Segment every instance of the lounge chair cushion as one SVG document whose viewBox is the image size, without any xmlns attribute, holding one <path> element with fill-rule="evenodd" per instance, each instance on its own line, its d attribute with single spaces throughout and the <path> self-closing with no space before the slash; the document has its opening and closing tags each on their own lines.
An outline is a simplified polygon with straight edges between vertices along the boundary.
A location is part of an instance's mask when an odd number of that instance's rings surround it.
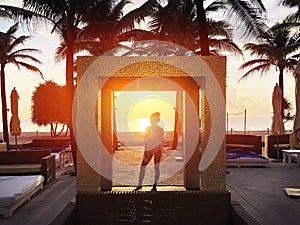
<svg viewBox="0 0 300 225">
<path fill-rule="evenodd" d="M 39 163 L 34 163 L 30 164 L 8 164 L 0 165 L 0 174 L 13 174 L 30 173 L 39 173 L 41 170 L 41 164 Z"/>
<path fill-rule="evenodd" d="M 254 148 L 254 145 L 240 144 L 226 144 L 226 147 L 233 148 L 247 149 L 251 149 Z"/>
</svg>

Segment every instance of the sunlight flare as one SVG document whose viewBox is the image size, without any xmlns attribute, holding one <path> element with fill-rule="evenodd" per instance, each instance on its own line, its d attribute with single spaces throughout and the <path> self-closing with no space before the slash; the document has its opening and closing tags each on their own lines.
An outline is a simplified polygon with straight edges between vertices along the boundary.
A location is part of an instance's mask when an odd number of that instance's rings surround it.
<svg viewBox="0 0 300 225">
<path fill-rule="evenodd" d="M 136 119 L 138 120 L 139 129 L 138 127 L 139 132 L 145 132 L 147 126 L 150 126 L 150 123 L 149 118 L 140 118 Z"/>
</svg>

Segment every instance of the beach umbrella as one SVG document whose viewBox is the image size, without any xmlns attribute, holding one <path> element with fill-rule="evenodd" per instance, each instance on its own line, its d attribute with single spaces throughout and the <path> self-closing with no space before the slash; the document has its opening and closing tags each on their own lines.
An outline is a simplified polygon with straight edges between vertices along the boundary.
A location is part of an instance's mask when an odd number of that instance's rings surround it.
<svg viewBox="0 0 300 225">
<path fill-rule="evenodd" d="M 282 115 L 281 116 L 282 100 L 282 92 L 280 87 L 276 82 L 276 84 L 273 91 L 272 97 L 273 115 L 271 130 L 271 133 L 274 135 L 280 135 L 284 133 L 285 132 Z"/>
<path fill-rule="evenodd" d="M 17 136 L 22 134 L 21 133 L 20 120 L 18 116 L 18 104 L 19 96 L 15 88 L 15 86 L 11 92 L 10 99 L 11 97 L 11 114 L 12 114 L 10 122 L 10 132 L 14 137 L 15 135 L 16 150 L 17 148 Z"/>
<path fill-rule="evenodd" d="M 299 60 L 296 69 L 294 73 L 295 81 L 295 97 L 296 111 L 295 115 L 294 120 L 292 131 L 290 135 L 290 143 L 291 147 L 295 149 L 300 147 L 300 75 L 300 62 Z"/>
<path fill-rule="evenodd" d="M 272 97 L 273 115 L 272 121 L 271 132 L 274 135 L 276 135 L 277 141 L 277 158 L 279 158 L 279 135 L 283 134 L 285 132 L 282 115 L 281 116 L 282 100 L 282 91 L 279 85 L 276 82 L 276 84 L 273 91 Z"/>
</svg>

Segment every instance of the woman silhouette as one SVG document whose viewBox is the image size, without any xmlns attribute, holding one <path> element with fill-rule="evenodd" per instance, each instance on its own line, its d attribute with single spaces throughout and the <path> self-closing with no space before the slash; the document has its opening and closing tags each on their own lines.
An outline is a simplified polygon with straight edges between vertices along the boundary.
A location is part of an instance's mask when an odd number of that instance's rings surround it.
<svg viewBox="0 0 300 225">
<path fill-rule="evenodd" d="M 145 137 L 145 143 L 143 159 L 140 168 L 139 178 L 138 185 L 134 190 L 134 191 L 141 190 L 142 188 L 142 183 L 145 175 L 145 171 L 146 167 L 151 160 L 154 155 L 154 162 L 155 174 L 153 187 L 151 191 L 156 191 L 156 186 L 159 179 L 160 174 L 160 170 L 159 166 L 163 149 L 164 135 L 164 131 L 162 127 L 158 126 L 158 122 L 160 121 L 160 112 L 156 112 L 151 114 L 150 121 L 151 125 L 146 128 Z"/>
</svg>

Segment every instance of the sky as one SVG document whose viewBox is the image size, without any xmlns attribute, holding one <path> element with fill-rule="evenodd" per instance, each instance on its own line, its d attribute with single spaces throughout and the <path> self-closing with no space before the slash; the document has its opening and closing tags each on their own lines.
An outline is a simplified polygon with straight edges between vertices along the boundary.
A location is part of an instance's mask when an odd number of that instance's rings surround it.
<svg viewBox="0 0 300 225">
<path fill-rule="evenodd" d="M 238 69 L 242 63 L 250 59 L 247 53 L 243 57 L 239 56 L 227 56 L 227 111 L 229 115 L 239 113 L 247 109 L 247 117 L 252 118 L 271 118 L 273 113 L 271 102 L 272 94 L 275 83 L 278 82 L 278 72 L 274 69 L 261 77 L 260 74 L 255 74 L 246 80 L 238 81 L 244 72 Z M 51 27 L 42 27 L 30 33 L 32 37 L 30 41 L 26 42 L 26 47 L 30 47 L 40 49 L 43 53 L 35 55 L 39 60 L 43 62 L 43 65 L 38 66 L 43 73 L 45 80 L 52 80 L 62 85 L 65 84 L 65 62 L 54 62 L 55 49 L 59 46 L 59 40 L 56 35 L 50 33 Z M 11 91 L 15 86 L 20 96 L 19 105 L 19 115 L 21 119 L 30 119 L 31 115 L 31 97 L 34 90 L 39 84 L 44 82 L 38 74 L 35 74 L 25 69 L 18 70 L 14 65 L 7 65 L 6 71 L 6 86 L 7 102 L 9 107 L 10 98 L 9 97 Z M 279 0 L 262 0 L 268 11 L 268 26 L 280 21 L 291 12 L 291 9 L 283 7 L 279 5 Z M 294 93 L 295 85 L 294 78 L 291 73 L 286 73 L 284 77 L 285 92 L 285 96 L 294 106 L 295 98 Z M 4 32 L 14 23 L 12 21 L 0 20 L 0 30 Z M 0 0 L 0 4 L 20 5 L 22 1 L 16 0 Z M 133 0 L 132 8 L 141 5 L 143 1 Z M 26 29 L 20 28 L 18 35 L 29 34 Z M 240 40 L 234 40 L 240 43 Z"/>
</svg>

